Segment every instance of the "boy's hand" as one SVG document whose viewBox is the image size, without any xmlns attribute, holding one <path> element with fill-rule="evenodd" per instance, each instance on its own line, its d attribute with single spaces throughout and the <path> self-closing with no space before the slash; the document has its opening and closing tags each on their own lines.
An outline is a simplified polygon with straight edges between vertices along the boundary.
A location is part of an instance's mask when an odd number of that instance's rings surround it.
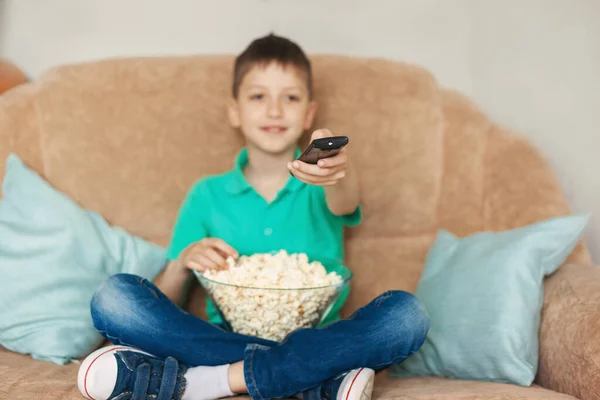
<svg viewBox="0 0 600 400">
<path fill-rule="evenodd" d="M 179 258 L 179 262 L 180 266 L 191 270 L 196 270 L 202 273 L 208 269 L 228 269 L 226 259 L 229 257 L 238 258 L 238 253 L 232 247 L 222 240 L 217 238 L 205 238 L 200 241 L 192 244 L 185 249 L 181 254 Z"/>
<path fill-rule="evenodd" d="M 324 159 L 319 160 L 316 165 L 310 164 L 297 160 L 288 163 L 288 169 L 296 178 L 305 183 L 320 186 L 331 186 L 335 185 L 346 176 L 346 170 L 348 161 L 348 157 L 345 147 L 337 155 Z M 311 136 L 311 140 L 333 136 L 329 130 L 325 129 L 315 130 Z"/>
</svg>

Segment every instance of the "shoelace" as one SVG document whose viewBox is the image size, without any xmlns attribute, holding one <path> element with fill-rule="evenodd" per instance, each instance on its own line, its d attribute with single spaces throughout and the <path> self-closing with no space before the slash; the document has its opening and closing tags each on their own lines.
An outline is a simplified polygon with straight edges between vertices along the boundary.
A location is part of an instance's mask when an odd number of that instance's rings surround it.
<svg viewBox="0 0 600 400">
<path fill-rule="evenodd" d="M 171 400 L 174 392 L 177 381 L 177 377 L 179 369 L 179 364 L 177 360 L 171 357 L 167 357 L 164 364 L 159 392 L 155 400 Z M 139 365 L 136 369 L 136 376 L 131 400 L 146 400 L 148 397 L 147 391 L 149 386 L 151 374 L 151 363 L 146 362 Z"/>
</svg>

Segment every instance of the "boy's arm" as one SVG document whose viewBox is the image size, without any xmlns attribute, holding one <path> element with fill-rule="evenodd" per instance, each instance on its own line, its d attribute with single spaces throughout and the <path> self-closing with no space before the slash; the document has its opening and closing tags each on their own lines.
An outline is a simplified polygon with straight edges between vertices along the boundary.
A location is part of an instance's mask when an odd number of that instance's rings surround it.
<svg viewBox="0 0 600 400">
<path fill-rule="evenodd" d="M 350 214 L 355 211 L 359 204 L 360 197 L 358 180 L 355 171 L 351 162 L 347 159 L 346 176 L 339 180 L 338 183 L 332 186 L 325 186 L 325 192 L 327 205 L 329 209 L 333 214 L 338 216 Z"/>
<path fill-rule="evenodd" d="M 177 219 L 174 226 L 172 236 L 169 247 L 167 251 L 167 258 L 170 262 L 167 265 L 156 277 L 153 282 L 164 294 L 176 304 L 181 305 L 185 293 L 184 291 L 186 284 L 192 275 L 189 269 L 182 267 L 180 260 L 180 254 L 191 244 L 204 238 L 207 233 L 203 223 L 203 214 L 205 207 L 202 200 L 200 185 L 197 182 L 187 194 L 178 212 Z"/>
<path fill-rule="evenodd" d="M 183 290 L 191 275 L 189 271 L 177 265 L 178 261 L 171 261 L 162 271 L 159 275 L 156 276 L 153 283 L 172 301 L 176 304 L 181 305 L 184 299 L 184 290 Z"/>
</svg>

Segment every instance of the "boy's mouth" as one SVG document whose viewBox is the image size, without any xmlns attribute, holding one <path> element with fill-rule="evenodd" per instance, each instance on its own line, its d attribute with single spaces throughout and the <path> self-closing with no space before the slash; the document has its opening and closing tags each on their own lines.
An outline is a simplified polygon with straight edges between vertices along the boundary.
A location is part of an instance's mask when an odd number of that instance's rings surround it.
<svg viewBox="0 0 600 400">
<path fill-rule="evenodd" d="M 288 128 L 280 125 L 268 125 L 266 126 L 261 126 L 260 129 L 264 132 L 274 134 L 283 134 L 287 129 Z"/>
</svg>

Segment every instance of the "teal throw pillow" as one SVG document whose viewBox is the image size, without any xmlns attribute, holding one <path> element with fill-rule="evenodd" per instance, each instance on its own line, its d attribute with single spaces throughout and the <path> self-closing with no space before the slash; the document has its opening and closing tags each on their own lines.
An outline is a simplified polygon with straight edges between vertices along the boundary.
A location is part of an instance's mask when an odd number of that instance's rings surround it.
<svg viewBox="0 0 600 400">
<path fill-rule="evenodd" d="M 3 185 L 3 197 L 0 201 L 0 344 L 10 350 L 30 355 L 34 358 L 61 364 L 86 355 L 104 340 L 93 327 L 90 312 L 90 300 L 97 287 L 110 275 L 118 273 L 132 273 L 151 279 L 166 265 L 165 249 L 138 238 L 119 228 L 110 226 L 100 215 L 83 209 L 65 195 L 56 190 L 30 169 L 15 155 L 9 155 Z"/>
<path fill-rule="evenodd" d="M 509 231 L 477 233 L 461 239 L 445 231 L 440 231 L 428 254 L 416 295 L 424 304 L 430 316 L 431 325 L 425 343 L 419 351 L 392 369 L 392 376 L 439 376 L 449 378 L 501 382 L 529 386 L 535 378 L 538 362 L 538 342 L 543 294 L 544 277 L 555 272 L 573 250 L 581 238 L 589 219 L 587 214 L 555 218 Z"/>
</svg>

